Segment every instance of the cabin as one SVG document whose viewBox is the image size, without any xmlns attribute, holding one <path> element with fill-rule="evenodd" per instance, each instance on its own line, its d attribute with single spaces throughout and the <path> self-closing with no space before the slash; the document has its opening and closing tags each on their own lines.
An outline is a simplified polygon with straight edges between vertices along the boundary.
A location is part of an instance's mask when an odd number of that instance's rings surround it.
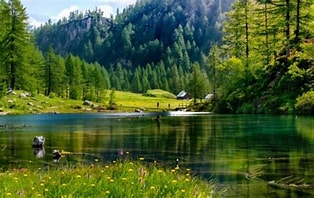
<svg viewBox="0 0 314 198">
<path fill-rule="evenodd" d="M 183 90 L 181 91 L 180 91 L 178 95 L 177 94 L 176 98 L 181 100 L 190 99 L 191 98 L 189 94 Z"/>
</svg>

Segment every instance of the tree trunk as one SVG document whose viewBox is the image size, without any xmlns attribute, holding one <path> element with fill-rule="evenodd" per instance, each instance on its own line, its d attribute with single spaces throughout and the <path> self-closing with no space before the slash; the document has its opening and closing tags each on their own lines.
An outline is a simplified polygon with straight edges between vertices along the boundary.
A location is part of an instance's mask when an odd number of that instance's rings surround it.
<svg viewBox="0 0 314 198">
<path fill-rule="evenodd" d="M 289 56 L 290 54 L 290 8 L 291 10 L 290 5 L 290 0 L 286 0 L 286 10 L 285 23 L 286 27 L 285 31 L 286 41 L 286 55 Z"/>
<path fill-rule="evenodd" d="M 301 0 L 297 0 L 296 11 L 296 22 L 295 37 L 295 43 L 298 43 L 300 39 L 299 36 L 300 38 L 300 22 L 301 24 L 300 17 L 301 19 L 300 14 L 301 4 Z"/>
</svg>

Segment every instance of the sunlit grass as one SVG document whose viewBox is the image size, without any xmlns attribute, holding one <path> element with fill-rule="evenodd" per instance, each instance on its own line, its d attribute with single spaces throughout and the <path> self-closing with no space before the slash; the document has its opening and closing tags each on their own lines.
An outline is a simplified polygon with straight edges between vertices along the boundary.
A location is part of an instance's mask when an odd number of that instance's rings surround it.
<svg viewBox="0 0 314 198">
<path fill-rule="evenodd" d="M 125 162 L 116 162 L 109 164 L 103 164 L 85 165 L 66 167 L 36 169 L 38 170 L 21 169 L 9 171 L 0 174 L 0 197 L 170 197 L 220 197 L 219 193 L 215 191 L 215 187 L 213 183 L 198 178 L 192 177 L 189 169 L 183 169 L 177 168 L 173 169 L 161 168 L 154 163 L 148 165 L 138 162 L 123 161 Z"/>
<path fill-rule="evenodd" d="M 141 94 L 137 94 L 129 92 L 124 92 L 116 91 L 116 97 L 115 101 L 118 109 L 129 108 L 134 111 L 134 108 L 143 108 L 147 110 L 157 110 L 157 103 L 159 103 L 158 110 L 167 110 L 170 106 L 170 109 L 175 109 L 173 108 L 180 106 L 178 105 L 187 101 L 177 100 L 175 98 L 157 97 L 145 96 Z"/>
<path fill-rule="evenodd" d="M 12 114 L 43 113 L 70 113 L 93 112 L 97 112 L 99 109 L 92 107 L 84 105 L 82 100 L 73 100 L 62 98 L 45 96 L 41 94 L 33 95 L 35 96 L 20 97 L 21 93 L 27 93 L 23 91 L 16 91 L 16 94 L 8 95 L 0 99 L 0 107 L 2 111 L 7 112 Z M 168 92 L 161 90 L 150 90 L 147 95 L 128 92 L 115 91 L 115 95 L 114 100 L 115 106 L 114 110 L 124 112 L 122 111 L 133 112 L 137 109 L 141 109 L 144 111 L 155 111 L 172 110 L 179 106 L 183 104 L 186 105 L 190 103 L 188 101 L 176 100 L 174 95 Z M 100 102 L 92 101 L 96 107 L 100 107 L 104 110 L 108 110 L 110 95 L 111 90 L 107 90 L 107 91 L 103 93 L 104 96 Z M 157 109 L 157 103 L 159 104 Z"/>
</svg>

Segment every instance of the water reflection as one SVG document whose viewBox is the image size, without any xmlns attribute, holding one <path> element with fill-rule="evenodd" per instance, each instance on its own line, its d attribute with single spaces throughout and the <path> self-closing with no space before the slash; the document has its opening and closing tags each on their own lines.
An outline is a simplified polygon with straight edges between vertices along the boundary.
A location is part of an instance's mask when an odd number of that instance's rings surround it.
<svg viewBox="0 0 314 198">
<path fill-rule="evenodd" d="M 56 157 L 53 153 L 54 150 L 64 151 L 72 153 L 53 160 L 59 163 L 74 163 L 78 162 L 91 163 L 97 161 L 106 162 L 121 158 L 131 158 L 136 159 L 143 157 L 149 161 L 158 161 L 161 165 L 172 166 L 179 162 L 181 168 L 192 168 L 194 174 L 209 179 L 215 180 L 219 187 L 226 190 L 226 197 L 301 197 L 313 196 L 314 157 L 313 134 L 314 118 L 308 117 L 278 116 L 244 116 L 222 115 L 180 116 L 172 116 L 162 115 L 160 119 L 156 120 L 156 114 L 145 115 L 131 114 L 124 116 L 117 114 L 82 114 L 78 115 L 41 115 L 0 117 L 0 124 L 23 125 L 32 126 L 27 128 L 22 128 L 8 132 L 0 132 L 0 145 L 2 157 L 0 163 L 2 167 L 10 166 L 17 163 L 22 164 L 34 158 L 34 154 L 40 153 L 30 148 L 31 137 L 42 135 L 46 138 L 44 153 L 40 154 L 40 162 L 44 161 L 47 165 Z"/>
</svg>

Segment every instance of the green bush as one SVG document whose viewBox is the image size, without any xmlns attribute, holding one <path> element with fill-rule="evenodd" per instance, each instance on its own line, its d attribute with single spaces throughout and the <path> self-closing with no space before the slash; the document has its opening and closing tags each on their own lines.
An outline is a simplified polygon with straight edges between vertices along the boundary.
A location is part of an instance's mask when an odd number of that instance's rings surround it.
<svg viewBox="0 0 314 198">
<path fill-rule="evenodd" d="M 314 114 L 314 91 L 309 91 L 305 93 L 304 94 L 297 98 L 297 102 L 295 106 L 297 114 L 305 114 L 309 115 L 310 114 Z"/>
<path fill-rule="evenodd" d="M 167 91 L 166 91 L 159 89 L 155 89 L 153 90 L 146 90 L 148 91 L 144 94 L 145 96 L 154 97 L 166 98 L 175 99 L 176 97 L 175 95 Z"/>
</svg>

